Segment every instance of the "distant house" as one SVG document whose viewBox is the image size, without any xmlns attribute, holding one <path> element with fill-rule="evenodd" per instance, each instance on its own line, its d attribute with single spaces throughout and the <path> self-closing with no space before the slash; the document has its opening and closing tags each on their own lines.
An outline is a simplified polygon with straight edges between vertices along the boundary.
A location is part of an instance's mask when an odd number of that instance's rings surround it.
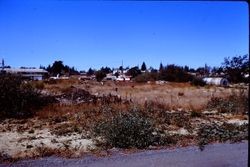
<svg viewBox="0 0 250 167">
<path fill-rule="evenodd" d="M 114 76 L 117 72 L 119 75 L 126 74 L 128 71 L 128 69 L 124 69 L 122 70 L 118 69 L 114 69 L 112 73 L 113 73 Z"/>
<path fill-rule="evenodd" d="M 120 81 L 130 81 L 131 80 L 131 76 L 119 75 L 121 76 L 117 76 L 119 77 L 115 80 Z"/>
<path fill-rule="evenodd" d="M 226 78 L 218 77 L 207 77 L 202 79 L 204 80 L 202 81 L 207 82 L 205 83 L 211 85 L 224 86 L 229 86 L 229 82 Z"/>
<path fill-rule="evenodd" d="M 20 75 L 21 77 L 25 79 L 36 80 L 43 80 L 48 73 L 47 71 L 43 69 L 27 68 L 16 68 L 18 69 L 12 68 L 5 68 L 2 70 L 4 73 L 8 73 Z"/>
<path fill-rule="evenodd" d="M 116 81 L 117 79 L 117 77 L 115 76 L 108 76 L 108 75 L 102 80 L 109 80 Z"/>
</svg>

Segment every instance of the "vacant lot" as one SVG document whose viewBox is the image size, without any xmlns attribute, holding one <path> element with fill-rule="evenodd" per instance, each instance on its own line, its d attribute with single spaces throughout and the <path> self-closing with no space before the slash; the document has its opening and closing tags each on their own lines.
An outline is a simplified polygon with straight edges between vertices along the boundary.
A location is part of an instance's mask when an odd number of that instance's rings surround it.
<svg viewBox="0 0 250 167">
<path fill-rule="evenodd" d="M 247 139 L 248 111 L 248 87 L 226 88 L 213 86 L 197 87 L 192 86 L 188 83 L 163 83 L 159 84 L 153 83 L 138 84 L 131 82 L 113 82 L 79 81 L 76 77 L 69 80 L 59 80 L 51 82 L 33 82 L 34 87 L 39 88 L 43 94 L 47 94 L 56 98 L 57 102 L 49 105 L 39 110 L 32 118 L 22 119 L 16 119 L 10 118 L 2 120 L 0 126 L 0 161 L 7 161 L 16 160 L 21 158 L 47 156 L 55 154 L 67 157 L 73 157 L 82 155 L 90 152 L 101 155 L 108 155 L 108 150 L 117 146 L 111 141 L 115 141 L 109 136 L 113 136 L 118 132 L 111 129 L 104 129 L 113 126 L 118 128 L 124 125 L 113 121 L 117 118 L 125 118 L 118 115 L 124 115 L 130 121 L 126 114 L 136 113 L 135 120 L 132 118 L 132 123 L 137 127 L 143 131 L 144 126 L 143 121 L 148 121 L 151 123 L 146 125 L 152 127 L 152 137 L 147 138 L 149 144 L 145 148 L 156 149 L 164 147 L 171 147 L 193 145 L 199 145 L 201 149 L 208 143 L 214 142 L 233 141 L 237 141 Z M 136 149 L 137 145 L 128 147 L 130 151 Z M 139 119 L 143 125 L 137 126 L 137 119 Z"/>
</svg>

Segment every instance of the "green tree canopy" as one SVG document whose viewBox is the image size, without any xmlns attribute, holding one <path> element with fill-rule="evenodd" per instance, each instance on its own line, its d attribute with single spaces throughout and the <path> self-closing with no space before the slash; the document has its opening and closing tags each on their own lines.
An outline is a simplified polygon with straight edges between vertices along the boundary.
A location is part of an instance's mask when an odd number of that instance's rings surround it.
<svg viewBox="0 0 250 167">
<path fill-rule="evenodd" d="M 229 80 L 234 83 L 243 82 L 247 82 L 248 80 L 248 79 L 244 77 L 246 76 L 244 75 L 249 74 L 249 60 L 248 55 L 243 55 L 245 56 L 237 56 L 230 58 L 231 57 L 224 58 L 224 62 L 222 64 L 223 69 L 228 77 Z"/>
</svg>

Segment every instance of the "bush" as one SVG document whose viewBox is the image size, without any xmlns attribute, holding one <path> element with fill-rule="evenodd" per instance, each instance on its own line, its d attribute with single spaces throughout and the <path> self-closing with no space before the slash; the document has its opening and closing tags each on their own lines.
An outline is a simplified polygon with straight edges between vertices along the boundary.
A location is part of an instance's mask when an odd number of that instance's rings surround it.
<svg viewBox="0 0 250 167">
<path fill-rule="evenodd" d="M 96 79 L 98 82 L 102 81 L 106 76 L 106 74 L 102 71 L 98 70 L 100 71 L 98 71 L 95 73 Z"/>
<path fill-rule="evenodd" d="M 212 142 L 218 141 L 223 142 L 228 141 L 235 142 L 248 139 L 248 124 L 238 125 L 224 123 L 221 125 L 214 123 L 210 124 L 205 124 L 200 126 L 202 127 L 199 127 L 197 135 L 199 148 L 202 150 L 203 150 L 205 145 Z"/>
<path fill-rule="evenodd" d="M 94 134 L 98 136 L 102 136 L 108 145 L 113 147 L 124 148 L 132 148 L 130 147 L 143 148 L 147 147 L 152 144 L 153 144 L 154 140 L 154 138 L 153 134 L 154 128 L 152 123 L 149 119 L 142 115 L 135 113 L 128 113 L 124 114 L 120 114 L 114 117 L 107 121 L 102 122 L 102 123 L 97 125 L 94 129 Z"/>
<path fill-rule="evenodd" d="M 141 74 L 135 77 L 134 80 L 135 81 L 140 83 L 144 83 L 148 81 L 156 81 L 158 77 L 158 74 L 156 73 L 150 73 L 146 72 L 146 73 Z"/>
<path fill-rule="evenodd" d="M 43 81 L 34 81 L 32 84 L 33 87 L 40 90 L 44 89 L 45 85 L 44 85 Z"/>
<path fill-rule="evenodd" d="M 191 80 L 191 85 L 196 86 L 204 86 L 207 84 L 200 78 L 193 78 L 192 82 Z"/>
<path fill-rule="evenodd" d="M 46 104 L 53 101 L 53 98 L 49 98 L 41 96 L 41 94 L 30 85 L 30 84 L 22 82 L 21 77 L 8 74 L 0 74 L 0 114 L 1 118 L 9 118 L 13 117 L 18 118 L 22 118 L 32 116 L 37 109 Z"/>
<path fill-rule="evenodd" d="M 228 112 L 237 114 L 242 113 L 248 112 L 249 108 L 248 101 L 248 96 L 242 92 L 238 95 L 234 94 L 230 96 L 227 98 L 212 97 L 210 101 L 208 102 L 207 107 L 209 110 L 215 109 L 222 113 Z"/>
<path fill-rule="evenodd" d="M 193 118 L 194 117 L 201 117 L 202 115 L 200 112 L 196 111 L 192 111 L 190 116 Z"/>
</svg>

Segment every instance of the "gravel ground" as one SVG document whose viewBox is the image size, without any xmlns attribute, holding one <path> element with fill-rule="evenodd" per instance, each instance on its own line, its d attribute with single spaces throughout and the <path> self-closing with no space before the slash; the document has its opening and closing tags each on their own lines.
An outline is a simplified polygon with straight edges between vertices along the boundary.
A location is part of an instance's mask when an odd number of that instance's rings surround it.
<svg viewBox="0 0 250 167">
<path fill-rule="evenodd" d="M 118 167 L 161 167 L 165 166 L 172 167 L 223 167 L 246 167 L 248 164 L 248 141 L 243 141 L 243 142 L 232 144 L 226 143 L 207 145 L 204 151 L 200 151 L 197 147 L 193 147 L 179 148 L 171 150 L 163 149 L 165 150 L 153 150 L 130 154 L 126 154 L 119 152 L 109 157 L 99 157 L 91 156 L 75 159 L 67 159 L 55 157 L 50 157 L 33 160 L 25 160 L 17 162 L 13 164 L 1 164 L 0 167 L 9 166 L 27 167 L 31 166 L 62 167 L 62 166 L 67 167 Z"/>
</svg>

